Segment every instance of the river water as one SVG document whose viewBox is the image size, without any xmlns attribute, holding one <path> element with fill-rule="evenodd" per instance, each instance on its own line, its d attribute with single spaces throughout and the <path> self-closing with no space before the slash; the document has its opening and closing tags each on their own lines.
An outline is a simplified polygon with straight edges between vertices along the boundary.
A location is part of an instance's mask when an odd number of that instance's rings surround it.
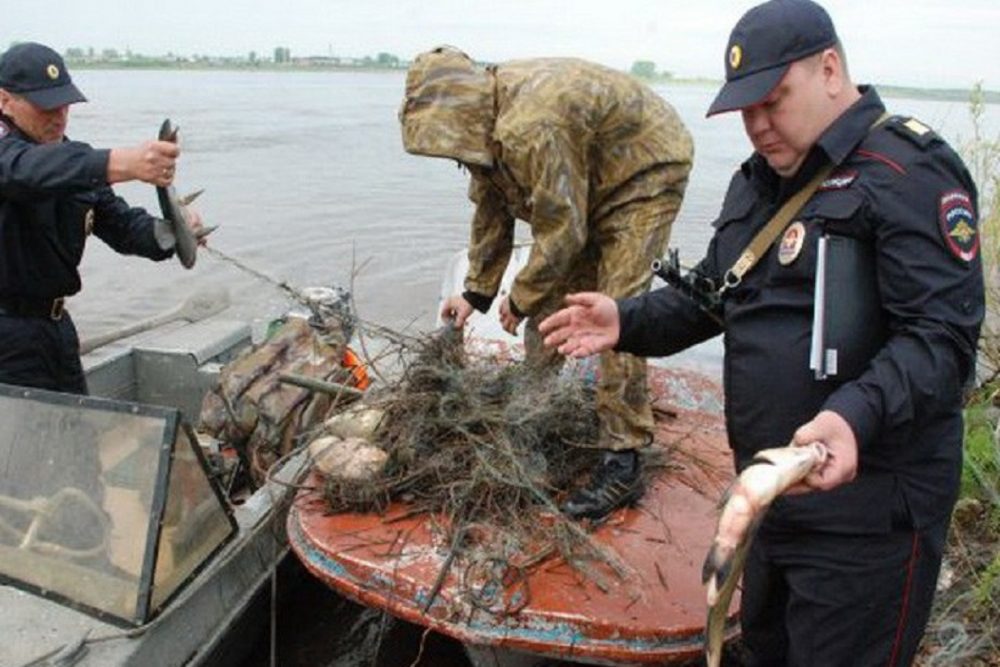
<svg viewBox="0 0 1000 667">
<path fill-rule="evenodd" d="M 362 318 L 392 327 L 431 328 L 447 259 L 466 245 L 472 208 L 465 195 L 467 178 L 452 161 L 409 156 L 402 151 L 396 111 L 404 88 L 402 72 L 285 72 L 80 70 L 74 77 L 91 102 L 72 107 L 69 135 L 98 147 L 130 145 L 153 137 L 165 116 L 180 126 L 183 153 L 176 184 L 180 193 L 206 188 L 196 205 L 208 223 L 220 225 L 210 240 L 214 247 L 273 277 L 296 285 L 352 285 Z M 97 240 L 90 241 L 82 267 L 84 290 L 69 303 L 84 338 L 169 309 L 200 289 L 221 284 L 228 286 L 234 301 L 233 315 L 253 322 L 259 330 L 289 305 L 278 291 L 203 252 L 194 270 L 186 271 L 175 261 L 155 265 L 143 259 L 118 256 Z M 737 114 L 703 118 L 715 89 L 707 86 L 665 85 L 656 88 L 677 110 L 695 137 L 696 157 L 688 191 L 671 239 L 686 264 L 699 260 L 710 235 L 710 227 L 733 169 L 750 151 Z M 894 99 L 887 101 L 890 110 L 916 115 L 955 143 L 971 134 L 967 104 Z M 115 189 L 131 203 L 158 211 L 152 186 L 124 183 Z M 1000 132 L 1000 106 L 987 108 L 987 137 Z"/>
<path fill-rule="evenodd" d="M 74 74 L 78 84 L 92 102 L 72 108 L 69 135 L 99 147 L 134 144 L 154 136 L 164 116 L 180 125 L 183 156 L 176 180 L 179 192 L 207 189 L 196 205 L 208 223 L 221 225 L 211 238 L 212 246 L 273 277 L 295 285 L 352 285 L 361 317 L 394 328 L 431 329 L 448 259 L 465 246 L 472 209 L 466 198 L 466 177 L 451 161 L 412 157 L 402 152 L 396 112 L 403 89 L 403 73 L 152 71 L 84 71 Z M 144 259 L 121 257 L 93 239 L 82 263 L 84 290 L 69 303 L 83 338 L 168 310 L 201 289 L 222 284 L 228 287 L 235 303 L 231 315 L 252 322 L 257 332 L 290 305 L 277 290 L 202 252 L 194 270 L 186 271 L 175 261 L 154 265 Z M 361 610 L 322 588 L 300 582 L 279 596 L 278 664 L 344 666 L 361 664 L 410 665 L 420 645 L 419 629 Z M 695 137 L 696 157 L 689 188 L 671 240 L 687 264 L 700 259 L 731 172 L 750 150 L 737 114 L 706 120 L 703 115 L 715 91 L 709 86 L 665 85 L 656 88 L 677 109 Z M 957 145 L 972 134 L 967 104 L 889 99 L 889 110 L 916 115 Z M 466 665 L 457 645 L 432 635 L 420 664 Z M 115 189 L 131 203 L 157 211 L 153 187 L 125 183 Z M 1000 129 L 1000 107 L 986 109 L 986 135 L 995 137 Z M 249 667 L 269 665 L 267 640 L 262 637 Z M 705 348 L 708 360 L 719 358 L 718 342 Z"/>
</svg>

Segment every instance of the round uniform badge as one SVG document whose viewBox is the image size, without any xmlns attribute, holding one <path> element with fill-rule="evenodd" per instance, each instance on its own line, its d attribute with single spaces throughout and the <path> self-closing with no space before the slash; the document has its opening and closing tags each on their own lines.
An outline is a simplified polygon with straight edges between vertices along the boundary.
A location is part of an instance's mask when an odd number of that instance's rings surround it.
<svg viewBox="0 0 1000 667">
<path fill-rule="evenodd" d="M 742 48 L 738 44 L 734 44 L 731 48 L 729 54 L 729 61 L 730 67 L 734 70 L 739 69 L 742 62 Z"/>
<path fill-rule="evenodd" d="M 60 74 L 59 69 L 56 64 L 49 64 L 46 70 L 47 74 L 50 79 L 54 80 L 58 79 Z"/>
<path fill-rule="evenodd" d="M 806 231 L 804 224 L 801 222 L 793 222 L 785 231 L 780 242 L 778 250 L 778 257 L 779 263 L 783 266 L 787 266 L 796 260 L 800 253 L 805 241 Z"/>
</svg>

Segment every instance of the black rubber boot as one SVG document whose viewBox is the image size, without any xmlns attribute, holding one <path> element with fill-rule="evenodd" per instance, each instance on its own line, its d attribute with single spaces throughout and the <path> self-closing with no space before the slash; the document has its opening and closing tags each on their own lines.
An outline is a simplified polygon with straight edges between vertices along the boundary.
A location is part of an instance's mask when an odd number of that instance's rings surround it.
<svg viewBox="0 0 1000 667">
<path fill-rule="evenodd" d="M 609 451 L 603 454 L 601 461 L 587 485 L 574 491 L 560 508 L 569 518 L 600 520 L 617 508 L 632 504 L 640 498 L 643 492 L 643 486 L 641 480 L 641 461 L 636 449 Z"/>
</svg>

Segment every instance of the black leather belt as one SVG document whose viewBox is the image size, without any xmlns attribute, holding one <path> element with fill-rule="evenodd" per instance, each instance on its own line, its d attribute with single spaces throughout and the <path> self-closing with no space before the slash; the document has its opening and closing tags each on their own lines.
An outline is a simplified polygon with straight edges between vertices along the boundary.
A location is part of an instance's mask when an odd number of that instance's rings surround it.
<svg viewBox="0 0 1000 667">
<path fill-rule="evenodd" d="M 0 313 L 12 316 L 45 318 L 57 321 L 61 319 L 64 313 L 65 297 L 60 297 L 53 299 L 28 299 L 13 297 L 0 297 Z"/>
</svg>

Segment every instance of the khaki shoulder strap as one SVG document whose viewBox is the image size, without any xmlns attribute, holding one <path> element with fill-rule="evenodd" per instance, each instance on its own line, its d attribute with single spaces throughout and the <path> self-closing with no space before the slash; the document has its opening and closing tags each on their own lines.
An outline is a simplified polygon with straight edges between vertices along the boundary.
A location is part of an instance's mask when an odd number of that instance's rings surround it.
<svg viewBox="0 0 1000 667">
<path fill-rule="evenodd" d="M 740 284 L 744 275 L 750 271 L 800 210 L 832 172 L 835 165 L 826 164 L 804 186 L 785 202 L 774 216 L 754 237 L 733 265 L 724 275 L 723 283 L 718 292 L 720 296 Z M 890 114 L 884 111 L 868 130 L 870 131 L 889 118 Z"/>
</svg>

